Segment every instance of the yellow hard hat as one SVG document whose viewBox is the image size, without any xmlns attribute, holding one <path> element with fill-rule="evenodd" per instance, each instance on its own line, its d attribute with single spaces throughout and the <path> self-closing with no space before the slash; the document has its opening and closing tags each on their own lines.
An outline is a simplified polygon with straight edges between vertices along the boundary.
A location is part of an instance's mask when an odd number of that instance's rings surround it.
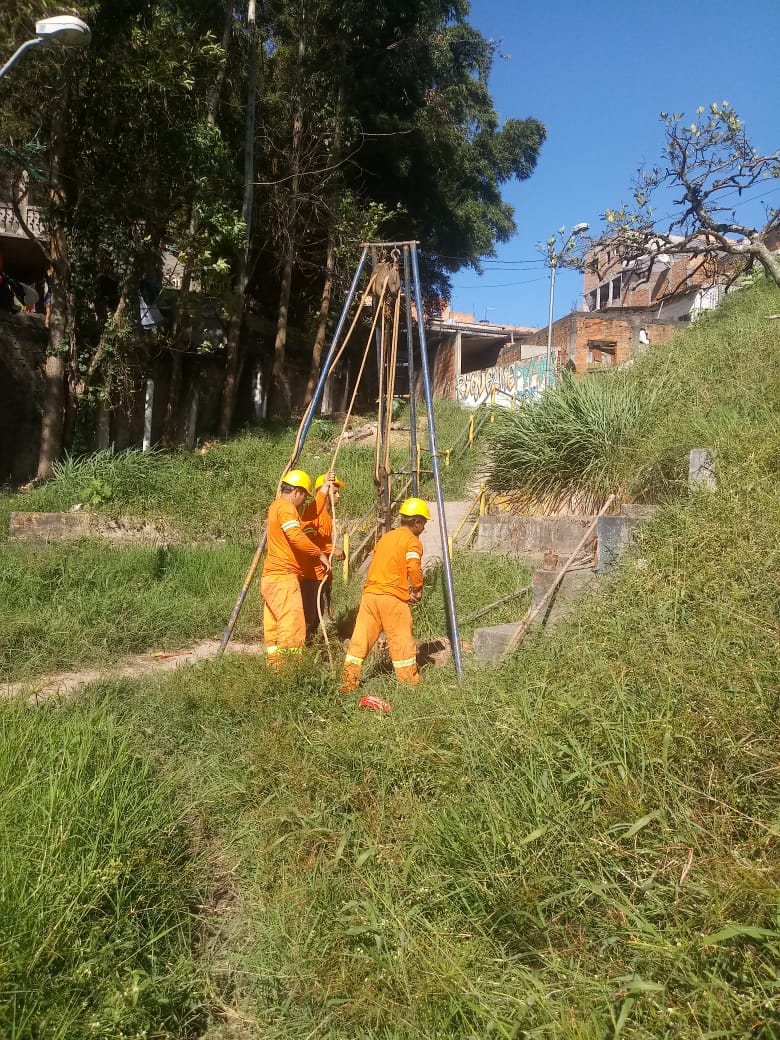
<svg viewBox="0 0 780 1040">
<path fill-rule="evenodd" d="M 404 516 L 411 517 L 421 517 L 429 521 L 432 519 L 428 505 L 424 500 L 414 497 L 405 499 L 399 508 L 399 513 Z"/>
<path fill-rule="evenodd" d="M 323 485 L 327 477 L 327 474 L 321 474 L 317 476 L 314 485 L 314 492 L 316 493 Z M 342 488 L 345 486 L 345 482 L 334 476 L 333 482 L 337 488 Z"/>
<path fill-rule="evenodd" d="M 295 469 L 287 472 L 282 478 L 282 483 L 286 484 L 290 486 L 304 490 L 310 497 L 312 494 L 312 485 L 310 476 L 305 471 Z"/>
</svg>

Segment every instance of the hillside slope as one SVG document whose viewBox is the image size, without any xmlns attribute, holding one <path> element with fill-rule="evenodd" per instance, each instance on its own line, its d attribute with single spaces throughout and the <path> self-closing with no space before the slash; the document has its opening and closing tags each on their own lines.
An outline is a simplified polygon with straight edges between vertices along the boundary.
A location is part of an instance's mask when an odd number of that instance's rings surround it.
<svg viewBox="0 0 780 1040">
<path fill-rule="evenodd" d="M 228 659 L 151 680 L 102 684 L 80 699 L 36 713 L 14 713 L 9 739 L 43 748 L 56 738 L 56 722 L 130 740 L 139 750 L 130 777 L 156 775 L 166 803 L 146 815 L 147 834 L 135 839 L 155 862 L 126 903 L 116 898 L 106 919 L 133 939 L 117 953 L 111 928 L 93 928 L 91 969 L 99 982 L 88 989 L 54 932 L 17 939 L 3 971 L 16 1000 L 0 1004 L 0 1032 L 27 1036 L 69 988 L 54 985 L 60 963 L 79 981 L 79 999 L 59 1037 L 114 1036 L 125 1007 L 132 1035 L 225 1038 L 393 1038 L 545 1037 L 562 1040 L 780 1037 L 780 640 L 780 396 L 774 326 L 764 316 L 780 311 L 780 296 L 760 284 L 678 341 L 662 360 L 679 384 L 675 407 L 645 445 L 646 455 L 672 444 L 680 452 L 690 439 L 719 448 L 719 490 L 672 495 L 611 582 L 568 624 L 528 642 L 499 670 L 469 668 L 460 688 L 446 670 L 427 674 L 419 692 L 401 691 L 379 670 L 367 686 L 394 703 L 389 716 L 357 712 L 354 699 L 340 697 L 328 669 L 311 657 L 294 677 L 270 675 L 253 660 Z M 179 947 L 160 924 L 143 933 L 125 927 L 181 867 L 178 839 L 167 853 L 160 834 L 190 834 L 188 869 L 180 892 L 165 889 Z M 68 828 L 67 807 L 54 802 L 48 816 L 25 830 L 26 859 L 5 852 L 4 878 L 50 856 L 55 878 L 59 848 L 51 836 Z M 110 870 L 86 872 L 73 904 L 94 923 L 108 894 L 126 890 L 134 858 L 122 845 Z M 92 742 L 69 790 L 72 805 L 91 800 L 93 777 L 109 768 Z M 32 786 L 19 795 L 28 806 L 48 793 Z M 110 819 L 120 804 L 107 796 L 96 809 Z M 180 922 L 189 904 L 194 937 Z"/>
</svg>

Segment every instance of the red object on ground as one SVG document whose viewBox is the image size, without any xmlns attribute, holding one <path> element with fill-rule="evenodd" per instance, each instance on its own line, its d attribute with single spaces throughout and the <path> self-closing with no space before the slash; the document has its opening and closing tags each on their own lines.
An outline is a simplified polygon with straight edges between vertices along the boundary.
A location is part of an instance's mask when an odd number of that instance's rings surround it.
<svg viewBox="0 0 780 1040">
<path fill-rule="evenodd" d="M 373 710 L 388 713 L 391 711 L 391 707 L 390 703 L 375 696 L 368 695 L 362 697 L 359 702 L 358 708 L 369 708 Z"/>
</svg>

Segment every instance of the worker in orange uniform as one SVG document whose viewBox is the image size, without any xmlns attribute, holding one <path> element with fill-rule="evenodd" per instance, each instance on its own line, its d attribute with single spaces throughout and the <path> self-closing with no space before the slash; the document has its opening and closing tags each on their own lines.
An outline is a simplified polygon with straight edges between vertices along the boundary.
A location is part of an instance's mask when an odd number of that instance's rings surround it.
<svg viewBox="0 0 780 1040">
<path fill-rule="evenodd" d="M 318 545 L 304 534 L 299 511 L 312 492 L 311 478 L 303 470 L 290 470 L 282 479 L 279 495 L 269 508 L 267 526 L 267 549 L 261 582 L 261 591 L 264 601 L 264 635 L 266 647 L 266 663 L 277 670 L 284 664 L 285 658 L 300 652 L 305 643 L 306 627 L 300 585 L 304 560 L 314 558 L 327 570 L 330 566 L 328 558 Z"/>
<path fill-rule="evenodd" d="M 412 632 L 412 618 L 409 604 L 420 601 L 423 586 L 422 559 L 423 549 L 419 537 L 431 517 L 427 503 L 420 498 L 408 498 L 399 506 L 400 525 L 380 538 L 375 548 L 372 562 L 369 568 L 353 633 L 345 660 L 341 686 L 341 692 L 354 692 L 360 681 L 364 660 L 383 630 L 386 636 L 392 663 L 398 682 L 415 687 L 420 681 L 416 660 L 417 648 Z"/>
<path fill-rule="evenodd" d="M 338 504 L 341 490 L 346 484 L 330 471 L 317 477 L 314 484 L 314 498 L 302 514 L 303 532 L 332 560 L 340 561 L 344 559 L 344 551 L 333 547 L 333 520 L 332 509 Z M 325 569 L 319 561 L 307 556 L 302 562 L 303 574 L 300 582 L 306 625 L 307 640 L 312 638 L 320 626 L 320 614 L 333 620 L 334 615 L 331 601 L 332 571 Z"/>
</svg>

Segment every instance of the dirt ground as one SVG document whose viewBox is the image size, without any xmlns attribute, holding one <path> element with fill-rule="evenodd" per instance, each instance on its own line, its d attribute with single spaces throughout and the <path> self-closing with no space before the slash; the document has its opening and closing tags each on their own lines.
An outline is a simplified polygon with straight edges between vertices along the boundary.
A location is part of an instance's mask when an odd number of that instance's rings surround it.
<svg viewBox="0 0 780 1040">
<path fill-rule="evenodd" d="M 33 704 L 39 704 L 53 697 L 64 697 L 69 696 L 88 684 L 107 678 L 135 678 L 174 670 L 184 665 L 216 658 L 220 643 L 216 638 L 200 642 L 190 650 L 172 652 L 154 651 L 136 655 L 114 665 L 44 675 L 33 679 L 10 683 L 0 683 L 0 697 L 24 696 Z M 263 647 L 261 643 L 250 644 L 230 641 L 225 653 L 237 654 L 262 655 Z"/>
</svg>

